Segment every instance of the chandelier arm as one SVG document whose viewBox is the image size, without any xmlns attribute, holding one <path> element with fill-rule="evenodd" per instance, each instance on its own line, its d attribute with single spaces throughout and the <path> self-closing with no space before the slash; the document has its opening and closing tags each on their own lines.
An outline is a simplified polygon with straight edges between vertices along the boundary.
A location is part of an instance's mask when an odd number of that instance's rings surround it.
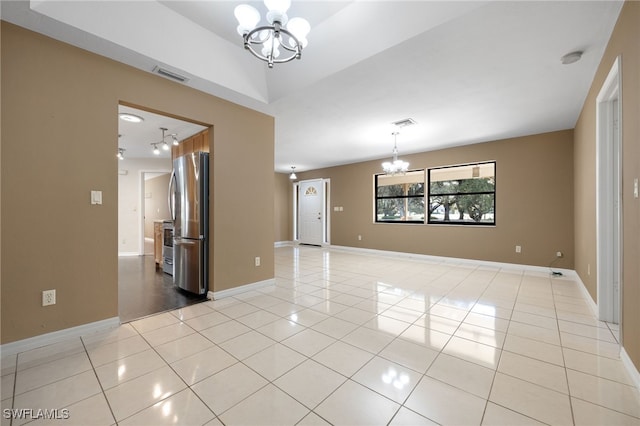
<svg viewBox="0 0 640 426">
<path fill-rule="evenodd" d="M 297 38 L 290 32 L 286 29 L 282 27 L 277 28 L 273 26 L 260 26 L 262 27 L 257 27 L 243 35 L 245 49 L 249 51 L 258 59 L 268 62 L 270 68 L 275 63 L 283 63 L 288 62 L 294 59 L 300 59 L 301 55 L 302 47 Z M 262 45 L 270 38 L 268 37 L 261 39 L 253 39 L 251 36 L 265 30 L 269 31 L 274 34 L 283 33 L 295 41 L 295 47 L 286 46 L 286 43 L 280 43 L 280 47 L 294 54 L 283 58 L 273 58 L 273 55 L 265 56 L 255 50 L 252 45 Z M 273 39 L 271 51 L 273 54 Z"/>
</svg>

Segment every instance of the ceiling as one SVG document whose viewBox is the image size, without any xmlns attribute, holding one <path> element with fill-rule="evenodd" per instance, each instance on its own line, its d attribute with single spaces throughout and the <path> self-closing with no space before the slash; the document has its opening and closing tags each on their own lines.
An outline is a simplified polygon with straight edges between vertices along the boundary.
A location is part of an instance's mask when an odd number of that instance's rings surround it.
<svg viewBox="0 0 640 426">
<path fill-rule="evenodd" d="M 173 141 L 170 135 L 175 134 L 177 139 L 181 141 L 205 129 L 206 127 L 196 124 L 123 105 L 119 105 L 118 110 L 119 114 L 132 114 L 144 119 L 139 123 L 118 119 L 119 148 L 125 149 L 124 158 L 160 158 L 171 159 L 171 149 L 163 150 L 163 134 L 161 128 L 165 128 L 165 140 L 169 148 Z M 157 155 L 153 153 L 153 143 L 157 143 L 160 149 Z"/>
<path fill-rule="evenodd" d="M 574 127 L 621 7 L 620 1 L 294 1 L 287 15 L 307 18 L 312 28 L 301 60 L 269 68 L 244 50 L 232 11 L 237 4 L 251 3 L 262 12 L 266 10 L 262 2 L 244 1 L 5 1 L 0 2 L 2 19 L 150 72 L 159 66 L 189 78 L 182 84 L 275 116 L 275 171 L 286 172 L 292 166 L 301 171 L 392 156 L 394 122 L 410 117 L 418 124 L 400 129 L 398 144 L 401 158 L 404 154 L 570 128 Z M 560 57 L 575 50 L 585 51 L 580 62 L 562 66 Z M 162 136 L 157 128 L 149 128 L 150 142 Z"/>
</svg>

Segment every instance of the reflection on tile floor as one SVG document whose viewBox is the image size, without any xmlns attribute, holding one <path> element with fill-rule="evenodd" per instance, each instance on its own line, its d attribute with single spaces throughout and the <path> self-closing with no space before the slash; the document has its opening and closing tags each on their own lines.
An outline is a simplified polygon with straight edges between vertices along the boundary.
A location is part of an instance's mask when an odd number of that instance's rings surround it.
<svg viewBox="0 0 640 426">
<path fill-rule="evenodd" d="M 59 424 L 96 425 L 222 425 L 357 425 L 400 425 L 559 424 L 640 425 L 640 396 L 618 358 L 618 327 L 595 320 L 576 283 L 568 278 L 519 270 L 381 256 L 311 247 L 284 247 L 276 249 L 276 285 L 134 321 L 109 332 L 92 335 L 2 358 L 2 409 L 33 409 L 12 421 L 3 416 L 2 426 L 28 424 L 39 409 L 58 410 Z M 49 424 L 41 418 L 33 424 Z"/>
</svg>

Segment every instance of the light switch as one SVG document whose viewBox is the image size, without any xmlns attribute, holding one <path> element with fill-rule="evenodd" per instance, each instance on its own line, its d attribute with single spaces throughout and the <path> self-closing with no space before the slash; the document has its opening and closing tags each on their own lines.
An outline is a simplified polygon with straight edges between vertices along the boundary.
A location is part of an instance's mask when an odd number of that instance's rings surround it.
<svg viewBox="0 0 640 426">
<path fill-rule="evenodd" d="M 102 191 L 96 191 L 92 190 L 91 193 L 91 204 L 94 205 L 101 205 L 102 203 Z"/>
<path fill-rule="evenodd" d="M 634 181 L 634 198 L 639 198 L 639 187 L 638 178 L 635 178 Z"/>
</svg>

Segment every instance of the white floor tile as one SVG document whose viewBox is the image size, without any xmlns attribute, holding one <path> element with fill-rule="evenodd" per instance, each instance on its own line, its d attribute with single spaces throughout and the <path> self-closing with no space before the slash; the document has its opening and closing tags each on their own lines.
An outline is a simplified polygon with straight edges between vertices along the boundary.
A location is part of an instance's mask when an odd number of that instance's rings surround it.
<svg viewBox="0 0 640 426">
<path fill-rule="evenodd" d="M 158 346 L 169 342 L 195 333 L 195 330 L 185 323 L 183 322 L 179 322 L 141 334 L 142 336 L 151 346 Z"/>
<path fill-rule="evenodd" d="M 396 339 L 382 350 L 378 355 L 382 357 L 414 370 L 420 373 L 424 373 L 426 371 L 438 354 L 438 352 L 429 348 L 401 339 Z"/>
<path fill-rule="evenodd" d="M 224 342 L 234 338 L 251 330 L 250 328 L 234 320 L 232 320 L 200 331 L 201 334 L 214 343 L 219 345 Z"/>
<path fill-rule="evenodd" d="M 186 357 L 179 359 L 170 365 L 175 371 L 188 385 L 192 385 L 238 362 L 235 358 L 220 348 L 216 346 L 210 348 Z"/>
<path fill-rule="evenodd" d="M 640 425 L 640 418 L 631 416 L 615 411 L 606 408 L 599 405 L 594 404 L 575 398 L 571 398 L 575 422 L 576 425 L 592 426 L 611 425 Z"/>
<path fill-rule="evenodd" d="M 97 343 L 87 346 L 87 351 L 94 368 L 140 352 L 142 352 L 150 348 L 149 344 L 139 335 L 135 335 L 135 336 L 128 338 L 111 342 L 112 343 L 101 344 Z"/>
<path fill-rule="evenodd" d="M 306 406 L 311 409 L 315 408 L 318 404 L 345 382 L 347 378 L 330 369 L 312 360 L 307 360 L 291 370 L 276 380 L 274 384 L 287 393 Z"/>
<path fill-rule="evenodd" d="M 314 355 L 337 340 L 333 338 L 311 329 L 306 329 L 282 341 L 281 343 L 309 357 Z"/>
<path fill-rule="evenodd" d="M 216 415 L 220 415 L 258 390 L 268 384 L 268 381 L 248 367 L 241 363 L 237 363 L 202 381 L 195 384 L 191 388 L 199 397 Z"/>
<path fill-rule="evenodd" d="M 353 375 L 352 380 L 361 384 L 400 404 L 402 404 L 417 384 L 422 376 L 420 373 L 380 357 L 374 357 L 355 374 Z"/>
<path fill-rule="evenodd" d="M 125 426 L 158 425 L 182 425 L 186 426 L 193 425 L 202 425 L 215 418 L 214 414 L 208 408 L 191 390 L 185 389 L 135 414 L 120 422 L 119 425 Z"/>
<path fill-rule="evenodd" d="M 332 394 L 319 405 L 314 411 L 329 422 L 333 424 L 350 425 L 384 425 L 388 423 L 399 409 L 400 405 L 359 384 L 349 380 L 342 385 Z"/>
<path fill-rule="evenodd" d="M 453 336 L 444 348 L 442 352 L 446 354 L 460 358 L 480 365 L 492 369 L 497 369 L 500 356 L 502 351 L 496 347 L 483 344 L 473 341 Z"/>
<path fill-rule="evenodd" d="M 402 406 L 389 424 L 389 426 L 436 426 L 436 423 Z"/>
<path fill-rule="evenodd" d="M 200 334 L 190 334 L 190 335 L 171 341 L 155 347 L 155 349 L 162 358 L 168 363 L 172 363 L 189 356 L 213 347 L 215 345 Z"/>
<path fill-rule="evenodd" d="M 166 363 L 153 349 L 149 349 L 100 366 L 94 369 L 103 389 L 109 389 L 120 384 L 158 369 L 167 365 Z"/>
<path fill-rule="evenodd" d="M 340 341 L 338 341 L 329 346 L 318 353 L 314 355 L 312 359 L 330 368 L 347 377 L 351 376 L 373 357 L 371 353 L 364 350 Z"/>
<path fill-rule="evenodd" d="M 485 399 L 476 396 L 437 380 L 424 376 L 408 399 L 405 404 L 406 407 L 439 424 L 466 425 L 480 424 L 486 403 Z"/>
<path fill-rule="evenodd" d="M 428 369 L 426 375 L 430 377 L 451 385 L 474 395 L 486 399 L 488 398 L 491 387 L 495 374 L 495 370 L 452 356 L 442 353 L 436 359 Z"/>
<path fill-rule="evenodd" d="M 275 341 L 253 330 L 246 333 L 224 342 L 225 343 L 220 344 L 220 347 L 238 359 L 242 360 L 272 345 L 276 344 Z"/>
<path fill-rule="evenodd" d="M 271 382 L 301 363 L 307 359 L 305 356 L 281 344 L 277 343 L 251 356 L 244 360 L 244 364 L 248 366 Z"/>
<path fill-rule="evenodd" d="M 563 393 L 568 394 L 568 386 L 565 371 L 565 369 L 559 366 L 541 361 L 535 359 L 505 351 L 500 360 L 498 371 L 505 374 Z"/>
<path fill-rule="evenodd" d="M 569 399 L 568 395 L 561 393 L 498 372 L 496 375 L 490 396 L 490 401 L 509 409 L 547 424 L 557 424 L 562 425 L 571 424 L 573 421 Z"/>
<path fill-rule="evenodd" d="M 637 388 L 631 386 L 568 369 L 567 372 L 571 396 L 580 399 L 635 417 L 640 418 L 640 393 Z"/>
<path fill-rule="evenodd" d="M 116 419 L 120 421 L 171 396 L 183 390 L 186 386 L 182 380 L 167 366 L 153 371 L 144 375 L 121 384 L 104 392 Z"/>
<path fill-rule="evenodd" d="M 483 419 L 482 424 L 484 426 L 512 426 L 516 425 L 523 426 L 543 426 L 544 424 L 534 419 L 490 402 L 488 402 Z"/>
<path fill-rule="evenodd" d="M 285 393 L 273 385 L 269 384 L 227 411 L 220 416 L 221 421 L 230 425 L 267 425 L 280 426 L 295 425 L 310 412 L 308 409 Z"/>
<path fill-rule="evenodd" d="M 566 367 L 570 369 L 576 370 L 596 376 L 607 379 L 630 385 L 634 385 L 633 381 L 630 377 L 623 364 L 620 360 L 600 356 L 567 348 L 563 349 L 565 359 Z"/>
</svg>

